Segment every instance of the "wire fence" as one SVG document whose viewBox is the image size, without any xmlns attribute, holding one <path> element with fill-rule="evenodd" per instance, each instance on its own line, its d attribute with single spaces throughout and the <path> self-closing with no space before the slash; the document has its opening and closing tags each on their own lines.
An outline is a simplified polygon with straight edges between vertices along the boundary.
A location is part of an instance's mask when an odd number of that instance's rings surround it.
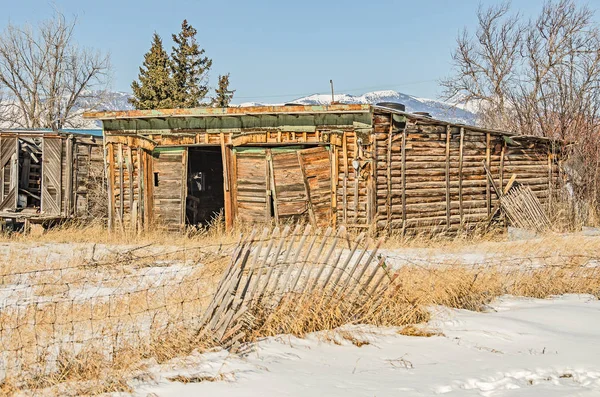
<svg viewBox="0 0 600 397">
<path fill-rule="evenodd" d="M 159 252 L 148 246 L 133 247 L 95 260 L 94 255 L 67 264 L 53 263 L 4 266 L 0 269 L 0 380 L 16 378 L 24 381 L 60 372 L 66 362 L 83 358 L 91 352 L 111 364 L 125 352 L 137 351 L 147 355 L 181 337 L 209 335 L 211 339 L 228 347 L 241 340 L 237 335 L 248 335 L 254 325 L 243 320 L 245 315 L 259 309 L 274 312 L 286 297 L 297 305 L 302 295 L 317 291 L 327 301 L 353 308 L 348 302 L 364 303 L 377 295 L 378 290 L 390 291 L 414 306 L 436 302 L 430 298 L 441 286 L 445 293 L 457 279 L 464 284 L 462 294 L 475 290 L 490 296 L 520 291 L 515 286 L 531 288 L 530 296 L 543 284 L 554 285 L 556 292 L 582 292 L 600 294 L 600 263 L 596 257 L 584 255 L 513 256 L 483 257 L 460 261 L 448 257 L 422 258 L 390 252 L 378 253 L 380 243 L 363 234 L 351 239 L 344 230 L 298 228 L 255 232 L 235 243 L 173 248 Z M 492 275 L 505 277 L 495 286 L 485 283 Z M 353 312 L 349 312 L 345 320 L 352 321 Z"/>
</svg>

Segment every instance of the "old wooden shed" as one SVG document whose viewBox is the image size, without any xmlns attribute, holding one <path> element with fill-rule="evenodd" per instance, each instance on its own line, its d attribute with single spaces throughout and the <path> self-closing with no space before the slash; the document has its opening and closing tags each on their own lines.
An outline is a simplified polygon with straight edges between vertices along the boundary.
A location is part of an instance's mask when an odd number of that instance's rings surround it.
<svg viewBox="0 0 600 397">
<path fill-rule="evenodd" d="M 43 221 L 88 216 L 90 208 L 88 194 L 91 189 L 102 188 L 105 182 L 103 175 L 103 148 L 101 135 L 95 135 L 93 131 L 10 130 L 0 131 L 0 218 L 18 221 Z"/>
<path fill-rule="evenodd" d="M 542 203 L 548 205 L 559 185 L 562 147 L 559 142 L 441 121 L 424 115 L 411 114 L 392 104 L 383 105 L 333 105 L 325 106 L 278 106 L 99 112 L 87 113 L 85 117 L 103 120 L 109 194 L 109 226 L 123 230 L 163 226 L 173 229 L 209 222 L 216 213 L 223 211 L 228 228 L 236 222 L 281 222 L 292 219 L 323 225 L 344 224 L 356 228 L 453 231 L 470 228 L 488 219 L 498 201 L 483 165 L 487 165 L 497 186 L 504 186 L 514 173 L 520 182 L 530 186 Z"/>
</svg>

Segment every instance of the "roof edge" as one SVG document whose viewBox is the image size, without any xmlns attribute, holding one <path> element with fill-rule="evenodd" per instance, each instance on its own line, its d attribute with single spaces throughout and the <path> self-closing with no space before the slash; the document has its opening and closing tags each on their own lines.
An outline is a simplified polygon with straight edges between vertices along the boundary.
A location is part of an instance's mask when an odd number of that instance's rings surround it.
<svg viewBox="0 0 600 397">
<path fill-rule="evenodd" d="M 268 106 L 238 107 L 218 108 L 205 107 L 197 108 L 171 109 L 136 110 L 116 111 L 84 112 L 83 117 L 87 119 L 97 119 L 101 120 L 124 119 L 186 117 L 241 116 L 248 115 L 271 114 L 291 114 L 314 113 L 363 113 L 371 111 L 371 105 L 365 104 L 338 104 L 334 105 L 302 105 Z"/>
</svg>

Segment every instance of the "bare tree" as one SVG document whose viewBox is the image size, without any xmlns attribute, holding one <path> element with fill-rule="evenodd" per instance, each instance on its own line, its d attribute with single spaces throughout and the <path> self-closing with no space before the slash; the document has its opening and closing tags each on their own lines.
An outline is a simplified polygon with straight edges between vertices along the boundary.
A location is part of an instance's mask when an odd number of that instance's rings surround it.
<svg viewBox="0 0 600 397">
<path fill-rule="evenodd" d="M 109 80 L 110 62 L 109 56 L 98 51 L 78 47 L 73 36 L 76 20 L 67 20 L 63 14 L 56 12 L 52 19 L 45 21 L 34 27 L 27 25 L 23 27 L 9 25 L 0 36 L 0 123 L 6 127 L 35 128 L 50 128 L 79 127 L 82 122 L 79 113 L 93 107 L 98 101 L 99 94 L 105 90 Z"/>
<path fill-rule="evenodd" d="M 572 156 L 571 171 L 577 175 L 573 177 L 575 191 L 582 197 L 587 197 L 600 209 L 600 146 L 600 28 L 594 20 L 594 11 L 584 5 L 578 5 L 572 0 L 547 1 L 538 17 L 526 20 L 518 14 L 510 14 L 510 2 L 484 9 L 480 7 L 477 13 L 478 26 L 473 36 L 465 31 L 457 38 L 457 47 L 453 54 L 454 75 L 442 81 L 445 99 L 472 103 L 478 110 L 482 126 L 508 130 L 523 134 L 551 137 L 577 142 Z"/>
<path fill-rule="evenodd" d="M 585 6 L 578 6 L 571 0 L 562 0 L 558 2 L 547 2 L 538 18 L 526 21 L 518 14 L 510 15 L 510 2 L 484 9 L 480 7 L 477 13 L 478 27 L 473 37 L 465 31 L 457 38 L 457 48 L 453 54 L 455 75 L 442 81 L 445 99 L 471 102 L 479 109 L 481 125 L 506 129 L 526 134 L 565 138 L 571 138 L 582 125 L 588 128 L 597 123 L 600 94 L 600 30 L 593 20 L 594 12 Z"/>
</svg>

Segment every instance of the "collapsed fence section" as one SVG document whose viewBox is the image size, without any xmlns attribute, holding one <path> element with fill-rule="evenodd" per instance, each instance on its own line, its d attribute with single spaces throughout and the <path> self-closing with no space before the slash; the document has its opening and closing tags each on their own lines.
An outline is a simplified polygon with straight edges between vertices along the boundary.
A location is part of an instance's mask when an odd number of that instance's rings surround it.
<svg viewBox="0 0 600 397">
<path fill-rule="evenodd" d="M 347 322 L 364 314 L 361 309 L 369 301 L 369 311 L 375 310 L 380 302 L 377 296 L 387 289 L 391 279 L 385 268 L 385 259 L 376 256 L 383 239 L 374 244 L 363 232 L 350 242 L 343 226 L 336 232 L 330 227 L 323 231 L 312 232 L 310 224 L 303 229 L 299 225 L 292 231 L 288 225 L 282 230 L 275 228 L 269 239 L 269 230 L 265 229 L 257 244 L 254 234 L 240 244 L 229 267 L 226 272 L 206 313 L 204 321 L 204 331 L 221 345 L 236 346 L 257 324 L 256 313 L 267 313 L 266 318 L 270 318 L 275 312 L 284 310 L 290 317 L 309 300 L 315 305 L 345 312 Z M 348 248 L 342 249 L 347 242 Z"/>
<path fill-rule="evenodd" d="M 587 293 L 600 297 L 600 261 L 593 255 L 542 256 L 533 258 L 528 256 L 457 257 L 444 253 L 437 257 L 416 258 L 406 251 L 387 251 L 382 256 L 382 240 L 374 241 L 364 234 L 351 235 L 344 229 L 317 229 L 300 225 L 252 232 L 233 244 L 179 248 L 161 254 L 147 247 L 144 254 L 137 247 L 101 262 L 92 259 L 69 265 L 42 262 L 17 269 L 0 266 L 0 383 L 17 380 L 22 388 L 46 387 L 48 378 L 55 382 L 69 381 L 87 365 L 97 369 L 85 376 L 110 376 L 97 368 L 130 368 L 150 358 L 162 361 L 210 347 L 220 346 L 234 351 L 261 337 L 280 334 L 302 335 L 314 331 L 331 329 L 349 323 L 395 326 L 427 321 L 431 304 L 479 310 L 496 297 L 505 294 L 540 297 L 566 293 Z"/>
</svg>

